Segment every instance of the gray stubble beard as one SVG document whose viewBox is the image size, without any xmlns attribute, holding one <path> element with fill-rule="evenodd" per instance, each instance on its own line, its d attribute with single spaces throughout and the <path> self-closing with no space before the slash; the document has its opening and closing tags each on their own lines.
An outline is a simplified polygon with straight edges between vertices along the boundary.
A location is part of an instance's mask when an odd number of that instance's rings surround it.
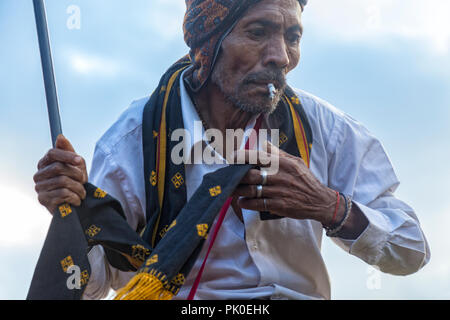
<svg viewBox="0 0 450 320">
<path fill-rule="evenodd" d="M 241 84 L 232 92 L 226 90 L 225 85 L 227 74 L 222 62 L 222 59 L 219 58 L 215 66 L 211 75 L 211 80 L 213 84 L 217 85 L 217 86 L 224 96 L 226 100 L 242 111 L 257 115 L 262 113 L 267 114 L 273 113 L 276 109 L 284 92 L 284 84 L 282 89 L 277 90 L 273 99 L 270 96 L 267 92 L 267 96 L 256 103 L 247 97 L 242 91 L 244 91 L 246 84 Z"/>
</svg>

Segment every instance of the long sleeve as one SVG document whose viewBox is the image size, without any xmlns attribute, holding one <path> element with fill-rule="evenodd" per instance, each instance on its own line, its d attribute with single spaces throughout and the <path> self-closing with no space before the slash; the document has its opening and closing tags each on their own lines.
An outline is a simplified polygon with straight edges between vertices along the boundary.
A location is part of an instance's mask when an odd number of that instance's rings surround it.
<svg viewBox="0 0 450 320">
<path fill-rule="evenodd" d="M 413 209 L 405 203 L 395 197 L 394 192 L 399 187 L 399 182 L 389 159 L 381 143 L 359 123 L 346 114 L 336 118 L 331 140 L 327 147 L 329 155 L 328 178 L 328 185 L 336 190 L 352 196 L 354 205 L 358 206 L 369 222 L 368 226 L 356 240 L 333 239 L 340 247 L 371 265 L 377 266 L 382 272 L 398 275 L 406 275 L 416 272 L 430 260 L 430 250 L 417 217 Z"/>
<path fill-rule="evenodd" d="M 142 175 L 143 170 L 142 151 L 142 133 L 141 126 L 142 110 L 146 100 L 141 100 L 133 103 L 122 115 L 119 119 L 104 135 L 96 145 L 89 177 L 90 182 L 108 193 L 120 202 L 129 225 L 137 231 L 145 225 L 144 181 Z M 101 246 L 94 246 L 89 253 L 88 257 L 91 267 L 90 279 L 82 299 L 101 299 L 106 297 L 111 289 L 116 290 L 124 286 L 134 274 L 133 272 L 123 272 L 111 267 Z"/>
</svg>

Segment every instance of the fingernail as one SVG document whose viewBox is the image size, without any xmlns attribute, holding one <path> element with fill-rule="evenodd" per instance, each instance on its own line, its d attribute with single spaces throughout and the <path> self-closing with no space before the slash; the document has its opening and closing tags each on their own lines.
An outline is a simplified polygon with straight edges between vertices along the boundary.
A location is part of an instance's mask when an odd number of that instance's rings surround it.
<svg viewBox="0 0 450 320">
<path fill-rule="evenodd" d="M 78 164 L 81 164 L 82 160 L 83 159 L 79 156 L 77 156 L 74 158 L 74 162 Z"/>
</svg>

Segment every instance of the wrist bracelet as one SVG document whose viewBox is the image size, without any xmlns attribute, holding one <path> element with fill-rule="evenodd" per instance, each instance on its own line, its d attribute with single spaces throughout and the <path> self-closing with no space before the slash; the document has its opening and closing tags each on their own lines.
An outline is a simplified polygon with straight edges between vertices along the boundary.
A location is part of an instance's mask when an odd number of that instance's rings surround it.
<svg viewBox="0 0 450 320">
<path fill-rule="evenodd" d="M 332 226 L 335 222 L 338 210 L 339 210 L 340 196 L 341 194 L 337 191 L 335 191 L 336 195 L 336 202 L 335 209 L 330 226 Z"/>
<path fill-rule="evenodd" d="M 336 227 L 327 229 L 326 235 L 330 237 L 335 237 L 338 232 L 342 229 L 348 219 L 348 218 L 350 215 L 351 210 L 352 206 L 352 201 L 351 197 L 341 194 L 344 198 L 345 202 L 345 212 L 344 217 L 341 221 Z"/>
<path fill-rule="evenodd" d="M 345 213 L 347 210 L 348 206 L 347 199 L 344 194 L 341 193 L 337 191 L 335 191 L 337 196 L 336 206 L 334 214 L 332 220 L 330 224 L 326 226 L 322 226 L 327 230 L 331 230 L 334 229 L 341 224 L 343 220 L 345 217 Z M 339 202 L 341 195 L 344 199 L 345 203 L 344 217 L 340 221 L 336 223 L 335 221 L 339 207 Z"/>
</svg>

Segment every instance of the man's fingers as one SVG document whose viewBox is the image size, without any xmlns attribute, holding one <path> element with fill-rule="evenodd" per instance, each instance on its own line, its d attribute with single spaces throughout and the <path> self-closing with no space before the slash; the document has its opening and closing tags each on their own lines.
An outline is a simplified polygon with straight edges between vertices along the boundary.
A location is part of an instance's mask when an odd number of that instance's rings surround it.
<svg viewBox="0 0 450 320">
<path fill-rule="evenodd" d="M 248 172 L 241 181 L 240 184 L 253 185 L 259 185 L 263 183 L 263 181 L 262 170 L 268 171 L 267 175 L 267 179 L 265 185 L 270 185 L 275 184 L 281 182 L 279 177 L 275 174 L 271 174 L 270 170 L 265 169 L 260 170 L 256 169 L 250 169 Z"/>
<path fill-rule="evenodd" d="M 286 160 L 291 160 L 298 161 L 298 158 L 280 149 L 269 141 L 267 140 L 263 143 L 262 147 L 264 151 L 268 154 L 272 155 L 272 157 L 276 157 L 280 158 L 280 167 L 288 167 L 292 166 L 292 162 L 290 161 L 283 161 Z M 306 165 L 306 164 L 304 160 L 300 162 L 302 166 Z"/>
<path fill-rule="evenodd" d="M 36 184 L 35 188 L 38 194 L 39 202 L 47 208 L 52 214 L 59 205 L 66 203 L 76 206 L 80 205 L 82 200 L 86 198 L 86 192 L 83 185 L 87 182 L 87 176 L 85 160 L 77 154 L 70 142 L 63 135 L 59 135 L 56 140 L 55 147 L 47 152 L 47 154 L 38 162 L 38 171 L 33 178 Z"/>
<path fill-rule="evenodd" d="M 56 162 L 44 167 L 37 172 L 34 177 L 34 180 L 36 183 L 42 181 L 54 178 L 60 176 L 65 176 L 70 178 L 82 184 L 87 183 L 85 174 L 82 169 L 74 166 L 68 165 L 60 162 Z"/>
<path fill-rule="evenodd" d="M 59 189 L 67 189 L 78 195 L 82 201 L 86 196 L 86 192 L 84 186 L 80 183 L 66 176 L 60 176 L 38 182 L 35 186 L 36 193 L 48 192 Z"/>
<path fill-rule="evenodd" d="M 241 185 L 237 187 L 233 193 L 234 198 L 235 197 L 239 197 L 256 198 L 257 194 L 257 192 L 256 185 Z"/>
<path fill-rule="evenodd" d="M 67 151 L 55 148 L 54 149 L 50 149 L 44 157 L 39 161 L 38 165 L 38 169 L 41 169 L 51 164 L 56 162 L 60 162 L 73 165 L 73 166 L 77 166 L 84 165 L 83 160 L 80 156 L 75 153 L 71 151 Z"/>
<path fill-rule="evenodd" d="M 72 152 L 75 153 L 75 151 L 70 141 L 61 134 L 59 135 L 58 136 L 55 145 L 56 148 L 59 149 Z"/>
<path fill-rule="evenodd" d="M 54 190 L 46 192 L 39 193 L 38 198 L 39 202 L 44 206 L 52 213 L 54 213 L 54 210 L 59 206 L 65 203 L 71 204 L 72 205 L 77 206 L 81 205 L 81 198 L 75 193 L 70 190 L 66 189 L 57 189 L 59 190 Z"/>
<path fill-rule="evenodd" d="M 260 185 L 263 181 L 263 177 L 261 171 L 263 170 L 267 171 L 267 179 L 265 185 L 286 185 L 286 179 L 289 178 L 289 175 L 285 173 L 280 171 L 276 172 L 270 169 L 264 168 L 260 170 L 256 169 L 250 169 L 246 175 L 243 178 L 239 184 L 246 185 Z"/>
<path fill-rule="evenodd" d="M 249 198 L 256 198 L 257 196 L 257 185 L 251 184 L 253 185 L 244 185 L 242 184 L 237 187 L 233 193 L 233 197 L 234 196 Z M 277 186 L 264 185 L 263 187 L 262 185 L 262 193 L 261 198 L 265 198 L 280 197 L 285 196 L 285 194 L 284 190 Z"/>
<path fill-rule="evenodd" d="M 233 160 L 235 164 L 252 164 L 257 165 L 261 167 L 265 167 L 272 166 L 273 162 L 278 161 L 278 156 L 269 154 L 264 151 L 260 150 L 239 150 L 234 153 Z"/>
<path fill-rule="evenodd" d="M 270 141 L 267 140 L 263 142 L 262 147 L 263 151 L 264 151 L 269 154 L 279 154 L 281 150 L 272 144 Z"/>
<path fill-rule="evenodd" d="M 233 160 L 235 164 L 251 164 L 256 165 L 260 167 L 268 168 L 268 175 L 274 175 L 278 173 L 279 168 L 288 168 L 292 167 L 292 162 L 298 160 L 298 159 L 277 148 L 275 151 L 276 147 L 272 145 L 271 150 L 272 154 L 262 150 L 239 150 L 235 152 Z"/>
<path fill-rule="evenodd" d="M 282 205 L 282 200 L 278 199 L 268 198 L 240 198 L 238 201 L 238 205 L 243 209 L 264 212 L 268 212 L 280 215 L 282 215 L 277 212 L 283 212 Z"/>
<path fill-rule="evenodd" d="M 45 156 L 39 161 L 38 166 L 38 170 L 52 163 L 57 162 L 61 162 L 69 164 L 76 166 L 81 166 L 85 165 L 83 158 L 76 154 L 74 149 L 69 140 L 67 140 L 64 136 L 60 134 L 57 138 L 55 148 L 49 150 Z"/>
<path fill-rule="evenodd" d="M 242 184 L 249 185 L 255 185 L 262 184 L 262 180 L 263 180 L 261 173 L 261 171 L 256 169 L 250 169 L 248 172 L 241 181 L 240 183 Z M 269 181 L 269 177 L 268 175 L 267 182 L 268 183 Z"/>
<path fill-rule="evenodd" d="M 258 211 L 269 211 L 269 209 L 267 205 L 268 200 L 266 198 L 266 206 L 264 203 L 264 199 L 262 198 L 254 199 L 256 198 L 239 198 L 237 204 L 243 209 Z"/>
<path fill-rule="evenodd" d="M 266 153 L 274 155 L 290 157 L 291 158 L 295 157 L 283 150 L 279 148 L 268 140 L 267 140 L 262 144 L 262 148 Z"/>
</svg>

